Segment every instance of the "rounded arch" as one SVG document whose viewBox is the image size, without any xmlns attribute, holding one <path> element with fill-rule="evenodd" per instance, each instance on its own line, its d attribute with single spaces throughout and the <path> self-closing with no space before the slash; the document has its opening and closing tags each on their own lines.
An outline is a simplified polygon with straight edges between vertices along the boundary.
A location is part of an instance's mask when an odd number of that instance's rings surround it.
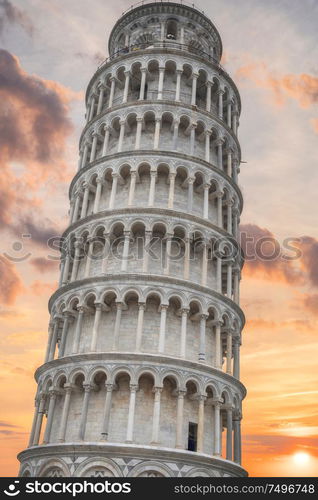
<svg viewBox="0 0 318 500">
<path fill-rule="evenodd" d="M 149 375 L 153 378 L 154 384 L 156 387 L 160 386 L 160 380 L 158 371 L 156 371 L 153 367 L 149 366 L 143 366 L 138 369 L 135 374 L 136 382 L 139 383 L 139 379 L 143 376 Z"/>
<path fill-rule="evenodd" d="M 152 461 L 147 462 L 143 462 L 139 464 L 132 468 L 127 477 L 173 477 L 174 473 L 167 465 L 160 462 Z"/>
<path fill-rule="evenodd" d="M 37 475 L 39 477 L 70 477 L 71 475 L 68 465 L 60 458 L 54 458 L 44 463 L 39 469 Z"/>
<path fill-rule="evenodd" d="M 123 475 L 120 466 L 112 460 L 107 458 L 101 457 L 97 457 L 95 458 L 89 458 L 85 460 L 78 466 L 75 472 L 75 476 L 78 477 L 122 477 Z"/>
<path fill-rule="evenodd" d="M 110 383 L 115 383 L 118 376 L 125 375 L 129 377 L 130 381 L 130 383 L 134 383 L 135 381 L 135 377 L 133 372 L 132 369 L 128 368 L 124 365 L 120 366 L 117 366 L 110 376 Z"/>
</svg>

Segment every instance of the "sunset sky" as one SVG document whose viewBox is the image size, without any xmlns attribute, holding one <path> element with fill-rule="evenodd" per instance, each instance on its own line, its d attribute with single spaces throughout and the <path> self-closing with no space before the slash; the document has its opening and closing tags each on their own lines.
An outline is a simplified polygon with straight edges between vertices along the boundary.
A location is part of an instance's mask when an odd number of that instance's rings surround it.
<svg viewBox="0 0 318 500">
<path fill-rule="evenodd" d="M 222 62 L 238 86 L 243 101 L 239 132 L 243 161 L 239 180 L 245 203 L 240 229 L 250 236 L 275 238 L 282 251 L 276 260 L 247 260 L 241 282 L 241 304 L 247 318 L 241 353 L 241 377 L 248 391 L 243 410 L 243 464 L 251 476 L 318 476 L 318 344 L 317 335 L 318 313 L 318 166 L 317 159 L 318 143 L 318 0 L 202 0 L 196 3 L 217 26 L 223 41 L 224 53 Z M 36 387 L 33 377 L 34 370 L 43 362 L 48 322 L 47 302 L 57 283 L 58 263 L 47 259 L 46 238 L 61 233 L 68 223 L 68 186 L 77 168 L 79 136 L 84 123 L 84 91 L 97 66 L 107 55 L 107 39 L 112 26 L 132 1 L 122 0 L 0 0 L 0 212 L 1 246 L 0 257 L 1 389 L 0 400 L 1 476 L 16 475 L 18 471 L 17 453 L 26 447 L 33 415 L 33 403 Z M 291 238 L 301 257 L 293 260 L 283 258 L 296 253 L 285 248 L 287 238 Z"/>
</svg>

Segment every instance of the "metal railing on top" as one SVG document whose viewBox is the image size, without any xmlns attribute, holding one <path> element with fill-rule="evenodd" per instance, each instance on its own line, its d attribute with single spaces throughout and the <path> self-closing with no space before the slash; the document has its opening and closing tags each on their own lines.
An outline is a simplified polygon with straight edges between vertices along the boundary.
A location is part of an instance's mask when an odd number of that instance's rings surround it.
<svg viewBox="0 0 318 500">
<path fill-rule="evenodd" d="M 129 46 L 122 47 L 113 54 L 107 58 L 98 66 L 98 70 L 100 69 L 109 62 L 119 57 L 129 53 L 135 52 L 139 50 L 162 48 L 171 49 L 181 50 L 186 52 L 206 59 L 216 65 L 218 68 L 226 73 L 226 70 L 222 66 L 217 59 L 210 54 L 205 52 L 204 51 L 189 44 L 182 44 L 174 40 L 165 39 L 167 40 L 151 42 L 134 44 Z"/>
<path fill-rule="evenodd" d="M 143 0 L 139 2 L 134 4 L 133 4 L 127 9 L 122 13 L 122 16 L 139 6 L 146 5 L 150 3 L 163 3 L 163 1 L 161 0 Z M 182 6 L 183 5 L 189 6 L 198 12 L 204 15 L 206 13 L 202 10 L 197 8 L 194 3 L 192 3 L 182 0 L 174 0 L 173 2 L 169 2 L 169 0 L 164 0 L 164 3 L 178 3 Z"/>
</svg>

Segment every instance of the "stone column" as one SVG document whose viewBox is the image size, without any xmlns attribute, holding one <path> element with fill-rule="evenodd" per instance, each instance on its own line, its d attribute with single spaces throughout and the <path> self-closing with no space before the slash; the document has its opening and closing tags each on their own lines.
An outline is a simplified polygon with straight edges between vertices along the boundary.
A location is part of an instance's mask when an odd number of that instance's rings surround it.
<svg viewBox="0 0 318 500">
<path fill-rule="evenodd" d="M 189 310 L 188 308 L 182 308 L 181 311 L 181 330 L 180 351 L 180 357 L 185 359 L 186 355 L 186 346 L 187 326 L 187 322 Z"/>
<path fill-rule="evenodd" d="M 138 389 L 138 385 L 132 385 L 131 383 L 130 388 L 130 397 L 128 415 L 127 432 L 126 441 L 127 443 L 131 443 L 133 442 L 134 420 L 135 415 L 135 411 L 136 393 Z"/>
<path fill-rule="evenodd" d="M 125 120 L 120 120 L 120 130 L 118 142 L 118 147 L 117 151 L 118 153 L 122 151 L 123 142 L 124 138 L 125 130 Z"/>
<path fill-rule="evenodd" d="M 227 152 L 227 175 L 230 177 L 232 177 L 232 151 L 230 148 Z"/>
<path fill-rule="evenodd" d="M 223 97 L 224 91 L 220 89 L 218 92 L 218 115 L 220 119 L 223 119 Z"/>
<path fill-rule="evenodd" d="M 227 411 L 227 427 L 226 446 L 226 458 L 227 460 L 231 460 L 233 459 L 232 454 L 233 456 L 232 445 L 232 431 L 233 427 L 232 420 L 232 408 L 228 408 Z"/>
<path fill-rule="evenodd" d="M 232 200 L 228 200 L 227 205 L 227 231 L 231 234 L 233 234 L 232 225 L 232 210 L 233 202 Z"/>
<path fill-rule="evenodd" d="M 227 372 L 230 376 L 232 373 L 231 361 L 232 359 L 232 334 L 231 330 L 228 330 L 227 335 L 227 346 L 226 365 L 226 374 Z"/>
<path fill-rule="evenodd" d="M 39 406 L 36 418 L 36 422 L 35 426 L 34 435 L 32 443 L 32 446 L 36 446 L 40 443 L 39 442 L 41 431 L 43 420 L 44 411 L 46 400 L 46 395 L 41 393 Z"/>
<path fill-rule="evenodd" d="M 216 260 L 216 275 L 217 287 L 217 291 L 218 293 L 222 293 L 222 259 L 219 257 L 217 257 Z"/>
<path fill-rule="evenodd" d="M 95 238 L 88 238 L 87 243 L 88 241 L 88 249 L 86 257 L 85 269 L 84 274 L 84 278 L 88 278 L 90 273 L 90 269 L 92 257 L 93 255 Z"/>
<path fill-rule="evenodd" d="M 69 324 L 70 324 L 73 318 L 72 314 L 70 312 L 66 311 L 62 314 L 64 315 L 64 320 L 62 332 L 61 337 L 59 353 L 59 358 L 63 357 L 64 355 L 67 337 L 68 332 L 69 328 Z"/>
<path fill-rule="evenodd" d="M 234 416 L 233 420 L 234 436 L 234 461 L 239 464 L 241 464 L 241 420 L 239 416 Z"/>
<path fill-rule="evenodd" d="M 170 181 L 169 185 L 168 204 L 168 209 L 173 209 L 174 203 L 174 196 L 175 184 L 175 180 L 176 174 L 173 172 L 169 174 L 169 181 Z"/>
<path fill-rule="evenodd" d="M 181 26 L 180 29 L 180 42 L 183 46 L 184 42 L 184 26 Z"/>
<path fill-rule="evenodd" d="M 97 133 L 94 133 L 93 135 L 93 139 L 91 151 L 90 156 L 90 163 L 94 161 L 96 156 L 96 150 L 98 137 Z"/>
<path fill-rule="evenodd" d="M 206 83 L 207 90 L 206 99 L 206 110 L 207 112 L 211 112 L 211 94 L 212 82 L 208 81 Z"/>
<path fill-rule="evenodd" d="M 161 397 L 162 387 L 154 387 L 154 391 L 155 395 L 154 398 L 153 417 L 152 436 L 151 445 L 155 446 L 159 444 L 159 440 L 160 420 L 160 409 Z"/>
<path fill-rule="evenodd" d="M 28 443 L 28 447 L 30 447 L 33 445 L 35 433 L 36 426 L 38 415 L 40 403 L 40 398 L 36 398 L 35 401 L 35 406 L 34 413 L 30 435 L 29 441 Z"/>
<path fill-rule="evenodd" d="M 135 348 L 136 352 L 141 352 L 141 348 L 142 338 L 143 328 L 144 312 L 146 307 L 146 303 L 139 303 L 138 306 L 139 306 L 138 313 L 137 325 L 136 338 L 136 346 Z"/>
<path fill-rule="evenodd" d="M 82 243 L 79 241 L 75 241 L 74 245 L 75 247 L 75 252 L 73 262 L 72 272 L 71 275 L 71 280 L 69 281 L 75 281 L 77 277 L 78 270 L 80 258 L 80 251 L 82 247 Z"/>
<path fill-rule="evenodd" d="M 227 296 L 228 298 L 232 298 L 232 263 L 230 262 L 228 262 L 227 267 Z"/>
<path fill-rule="evenodd" d="M 210 184 L 206 183 L 203 188 L 204 188 L 204 199 L 203 214 L 203 218 L 208 219 L 209 217 L 209 194 Z"/>
<path fill-rule="evenodd" d="M 165 251 L 165 264 L 163 272 L 164 275 L 169 275 L 170 271 L 170 267 L 171 247 L 172 239 L 173 235 L 168 233 L 167 233 L 165 237 L 166 246 Z"/>
<path fill-rule="evenodd" d="M 50 349 L 48 359 L 48 361 L 52 361 L 54 359 L 56 348 L 59 325 L 59 322 L 60 318 L 58 317 L 56 317 L 53 319 L 54 323 L 53 331 L 50 345 Z"/>
<path fill-rule="evenodd" d="M 83 315 L 84 317 L 85 307 L 83 306 L 79 306 L 77 308 L 78 310 L 78 314 L 76 324 L 75 334 L 74 336 L 73 349 L 72 347 L 73 354 L 77 354 L 78 352 L 80 340 L 82 329 Z"/>
<path fill-rule="evenodd" d="M 196 98 L 197 82 L 199 74 L 193 73 L 192 76 L 192 90 L 191 101 L 191 105 L 194 106 L 196 105 Z"/>
<path fill-rule="evenodd" d="M 145 231 L 145 241 L 144 245 L 143 262 L 143 267 L 142 272 L 144 273 L 148 273 L 149 255 L 147 248 L 148 249 L 150 244 L 152 233 L 151 231 Z"/>
<path fill-rule="evenodd" d="M 173 133 L 172 148 L 175 152 L 177 150 L 178 144 L 178 136 L 179 124 L 179 120 L 175 119 L 173 123 Z"/>
<path fill-rule="evenodd" d="M 155 121 L 155 129 L 154 140 L 154 144 L 153 148 L 156 149 L 160 148 L 159 147 L 160 136 L 161 118 L 156 118 Z"/>
<path fill-rule="evenodd" d="M 106 441 L 108 440 L 109 422 L 111 409 L 112 401 L 112 393 L 114 388 L 113 384 L 105 383 L 106 389 L 106 393 L 105 404 L 103 414 L 102 430 L 101 435 L 101 440 Z"/>
<path fill-rule="evenodd" d="M 160 330 L 159 335 L 158 352 L 160 353 L 164 353 L 165 347 L 166 324 L 166 322 L 167 308 L 168 310 L 169 305 L 163 303 L 160 307 L 161 316 L 160 321 Z"/>
<path fill-rule="evenodd" d="M 233 207 L 232 213 L 233 217 L 233 236 L 236 238 L 238 238 L 238 227 L 239 211 L 237 207 Z"/>
<path fill-rule="evenodd" d="M 99 115 L 102 110 L 104 94 L 104 88 L 102 85 L 99 90 L 99 96 L 97 110 L 97 115 Z"/>
<path fill-rule="evenodd" d="M 235 303 L 239 305 L 239 280 L 240 270 L 236 268 L 236 269 L 232 270 L 234 271 L 234 296 L 233 298 Z"/>
<path fill-rule="evenodd" d="M 239 350 L 240 342 L 239 338 L 235 337 L 233 340 L 233 376 L 237 379 L 239 380 L 240 378 L 240 365 Z"/>
<path fill-rule="evenodd" d="M 151 207 L 154 205 L 155 191 L 155 185 L 157 174 L 157 172 L 155 171 L 151 171 L 150 174 L 151 178 L 150 179 L 150 186 L 149 195 L 148 206 Z"/>
<path fill-rule="evenodd" d="M 163 67 L 159 67 L 159 72 L 158 89 L 158 99 L 162 99 L 163 97 L 163 88 L 164 76 L 165 68 Z"/>
<path fill-rule="evenodd" d="M 105 134 L 103 144 L 102 153 L 102 157 L 103 157 L 107 154 L 109 142 L 110 134 L 110 127 L 107 125 L 106 124 L 104 128 Z"/>
<path fill-rule="evenodd" d="M 134 201 L 135 187 L 136 183 L 136 179 L 137 175 L 136 171 L 132 170 L 130 172 L 131 179 L 130 177 L 130 183 L 128 201 L 128 207 L 132 206 Z"/>
<path fill-rule="evenodd" d="M 195 135 L 196 123 L 192 123 L 194 124 L 191 124 L 190 133 L 190 155 L 193 156 L 195 151 Z"/>
<path fill-rule="evenodd" d="M 183 70 L 178 70 L 177 68 L 176 73 L 177 76 L 176 81 L 176 87 L 175 102 L 180 102 L 180 97 L 181 81 L 181 77 Z"/>
<path fill-rule="evenodd" d="M 201 281 L 201 285 L 204 286 L 206 286 L 207 282 L 207 278 L 208 262 L 208 253 L 207 242 L 203 242 L 202 261 Z"/>
<path fill-rule="evenodd" d="M 79 210 L 80 198 L 81 200 L 80 192 L 79 192 L 76 197 L 74 210 L 73 214 L 72 223 L 76 222 L 78 220 Z"/>
<path fill-rule="evenodd" d="M 141 137 L 142 128 L 143 118 L 139 117 L 136 118 L 137 123 L 136 132 L 135 149 L 136 150 L 140 149 Z"/>
<path fill-rule="evenodd" d="M 103 234 L 105 241 L 105 243 L 103 253 L 102 266 L 101 273 L 104 274 L 106 273 L 107 269 L 108 256 L 110 251 L 110 237 L 109 233 L 104 232 Z"/>
<path fill-rule="evenodd" d="M 65 394 L 64 402 L 61 420 L 58 437 L 58 442 L 64 442 L 65 440 L 66 430 L 69 411 L 71 395 L 72 391 L 73 388 L 71 384 L 64 384 Z"/>
<path fill-rule="evenodd" d="M 190 239 L 191 238 L 187 237 L 185 239 L 185 245 L 184 264 L 184 270 L 183 277 L 185 280 L 189 280 L 190 259 Z"/>
<path fill-rule="evenodd" d="M 58 392 L 54 389 L 50 389 L 49 394 L 49 406 L 48 410 L 47 421 L 44 435 L 43 444 L 47 444 L 51 441 L 50 440 L 51 433 L 55 407 L 56 399 Z"/>
<path fill-rule="evenodd" d="M 113 104 L 114 95 L 115 89 L 115 83 L 116 79 L 113 75 L 110 79 L 111 83 L 111 85 L 109 97 L 108 108 L 111 108 Z"/>
<path fill-rule="evenodd" d="M 83 155 L 82 159 L 81 168 L 84 168 L 86 166 L 88 154 L 88 144 L 87 141 L 84 145 Z"/>
<path fill-rule="evenodd" d="M 223 229 L 223 219 L 222 208 L 222 204 L 223 192 L 218 192 L 217 195 L 217 226 Z"/>
<path fill-rule="evenodd" d="M 201 363 L 205 362 L 206 354 L 206 321 L 208 317 L 209 316 L 205 314 L 201 314 L 200 321 L 200 343 L 199 350 L 198 359 Z"/>
<path fill-rule="evenodd" d="M 211 131 L 207 130 L 206 132 L 205 130 L 205 161 L 209 163 L 210 163 L 210 145 Z"/>
<path fill-rule="evenodd" d="M 97 178 L 96 180 L 97 186 L 95 196 L 93 211 L 94 215 L 96 213 L 98 213 L 102 189 L 103 184 L 103 180 L 101 178 Z"/>
<path fill-rule="evenodd" d="M 90 110 L 88 120 L 89 121 L 93 118 L 94 114 L 95 104 L 95 96 L 92 96 L 91 101 Z"/>
<path fill-rule="evenodd" d="M 68 282 L 69 272 L 70 260 L 70 256 L 68 252 L 66 253 L 65 264 L 63 270 L 62 282 L 62 286 L 66 285 Z"/>
<path fill-rule="evenodd" d="M 47 343 L 46 352 L 44 360 L 44 363 L 48 362 L 49 360 L 53 334 L 54 326 L 55 323 L 53 319 L 52 318 L 49 322 L 48 331 L 48 339 Z"/>
<path fill-rule="evenodd" d="M 101 303 L 95 302 L 95 313 L 93 329 L 91 342 L 91 346 L 90 348 L 91 352 L 95 352 L 98 338 L 98 333 L 101 316 L 102 310 L 103 310 L 103 306 Z"/>
<path fill-rule="evenodd" d="M 206 396 L 200 394 L 199 399 L 199 405 L 198 418 L 197 439 L 197 452 L 199 453 L 203 453 L 204 451 L 204 406 L 206 398 Z"/>
<path fill-rule="evenodd" d="M 122 310 L 123 303 L 121 302 L 116 302 L 117 309 L 116 312 L 116 317 L 114 329 L 113 348 L 114 351 L 117 350 L 118 346 L 118 342 L 120 330 L 120 326 Z"/>
<path fill-rule="evenodd" d="M 88 201 L 89 195 L 89 191 L 90 187 L 88 183 L 86 181 L 84 184 L 84 193 L 82 206 L 80 218 L 82 219 L 82 218 L 86 217 L 87 213 Z"/>
<path fill-rule="evenodd" d="M 231 102 L 232 101 L 228 100 L 227 105 L 227 124 L 230 129 L 231 127 L 232 122 L 231 111 Z"/>
<path fill-rule="evenodd" d="M 124 241 L 122 258 L 121 267 L 121 271 L 127 271 L 128 263 L 129 251 L 130 235 L 130 231 L 124 231 Z"/>
<path fill-rule="evenodd" d="M 129 85 L 130 79 L 130 72 L 128 71 L 126 71 L 124 72 L 125 76 L 125 82 L 123 95 L 123 99 L 122 103 L 126 103 L 128 98 Z"/>
<path fill-rule="evenodd" d="M 82 405 L 80 423 L 79 428 L 79 432 L 78 436 L 79 440 L 83 441 L 85 437 L 85 432 L 87 420 L 88 408 L 89 401 L 92 388 L 93 387 L 89 384 L 83 384 L 84 392 L 83 400 Z"/>
<path fill-rule="evenodd" d="M 71 224 L 73 220 L 74 213 L 75 207 L 75 203 L 74 199 L 71 199 L 70 202 L 69 220 L 69 224 Z"/>
<path fill-rule="evenodd" d="M 145 98 L 145 88 L 146 80 L 147 68 L 141 68 L 141 78 L 140 89 L 139 100 L 144 100 Z"/>
<path fill-rule="evenodd" d="M 109 203 L 109 209 L 113 209 L 117 190 L 117 186 L 118 182 L 119 174 L 118 174 L 114 172 L 112 174 L 112 186 L 110 198 Z"/>
<path fill-rule="evenodd" d="M 193 190 L 194 178 L 189 177 L 187 180 L 188 182 L 188 212 L 191 213 L 192 213 L 193 209 Z"/>
<path fill-rule="evenodd" d="M 215 325 L 215 365 L 216 369 L 220 370 L 222 369 L 221 356 L 221 351 L 222 347 L 221 340 L 221 322 L 217 321 Z"/>
<path fill-rule="evenodd" d="M 218 168 L 221 170 L 223 170 L 223 150 L 222 152 L 223 144 L 223 140 L 219 139 L 216 143 L 217 147 L 217 158 Z"/>
<path fill-rule="evenodd" d="M 233 121 L 232 128 L 235 135 L 237 136 L 238 119 L 238 111 L 236 110 L 233 115 Z"/>
<path fill-rule="evenodd" d="M 220 456 L 221 454 L 221 442 L 220 421 L 220 412 L 221 402 L 215 400 L 214 405 L 214 455 L 216 456 Z"/>
<path fill-rule="evenodd" d="M 184 448 L 183 439 L 183 424 L 184 402 L 184 397 L 186 393 L 186 391 L 182 390 L 178 390 L 177 393 L 177 411 L 176 432 L 176 445 L 175 447 L 179 449 L 183 449 Z"/>
</svg>

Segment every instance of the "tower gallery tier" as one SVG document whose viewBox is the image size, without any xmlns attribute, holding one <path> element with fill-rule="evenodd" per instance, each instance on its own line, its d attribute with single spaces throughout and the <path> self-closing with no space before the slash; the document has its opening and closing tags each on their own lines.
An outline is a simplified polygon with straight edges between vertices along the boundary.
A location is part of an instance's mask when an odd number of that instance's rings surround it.
<svg viewBox="0 0 318 500">
<path fill-rule="evenodd" d="M 219 476 L 243 476 L 247 473 L 241 466 L 241 410 L 246 391 L 240 380 L 239 358 L 244 316 L 239 306 L 239 283 L 243 261 L 237 239 L 239 219 L 243 204 L 242 195 L 237 183 L 240 163 L 240 148 L 237 136 L 240 110 L 240 97 L 235 84 L 221 66 L 222 43 L 216 28 L 206 16 L 195 8 L 172 2 L 144 3 L 123 14 L 114 27 L 109 38 L 109 57 L 98 69 L 89 83 L 86 94 L 86 123 L 80 138 L 78 171 L 70 185 L 70 221 L 61 241 L 60 285 L 49 301 L 50 320 L 47 349 L 44 362 L 35 373 L 37 384 L 34 418 L 28 448 L 19 454 L 21 476 L 166 476 L 170 477 Z"/>
</svg>

